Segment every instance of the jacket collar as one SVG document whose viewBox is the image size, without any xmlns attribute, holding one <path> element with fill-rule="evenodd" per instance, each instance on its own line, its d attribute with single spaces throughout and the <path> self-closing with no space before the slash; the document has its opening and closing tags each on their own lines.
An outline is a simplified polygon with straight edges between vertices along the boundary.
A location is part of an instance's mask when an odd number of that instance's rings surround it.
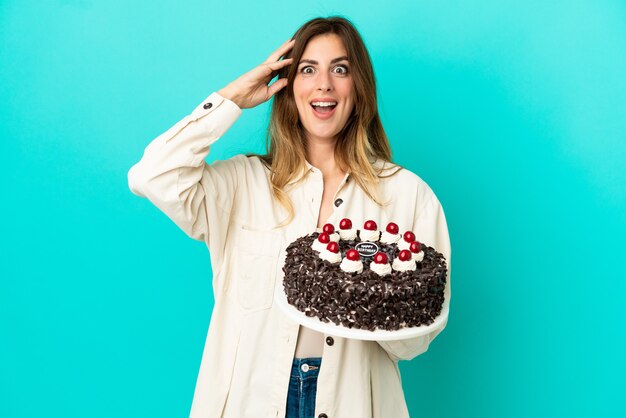
<svg viewBox="0 0 626 418">
<path fill-rule="evenodd" d="M 308 174 L 308 172 L 309 172 L 315 168 L 313 165 L 308 162 L 309 161 L 305 159 L 306 169 L 305 167 L 304 172 L 299 175 L 294 176 L 294 178 L 287 183 L 287 185 L 291 185 L 295 183 L 297 181 L 304 175 Z"/>
<path fill-rule="evenodd" d="M 377 159 L 372 163 L 375 168 L 380 169 L 380 168 L 385 166 L 385 161 L 379 158 L 375 158 Z M 305 169 L 303 175 L 305 175 L 312 170 L 316 168 L 305 159 L 306 168 Z M 290 185 L 294 183 L 303 176 L 301 175 L 299 176 L 295 176 L 292 180 L 287 183 L 287 185 Z M 346 176 L 349 178 L 350 176 L 351 175 Z"/>
</svg>

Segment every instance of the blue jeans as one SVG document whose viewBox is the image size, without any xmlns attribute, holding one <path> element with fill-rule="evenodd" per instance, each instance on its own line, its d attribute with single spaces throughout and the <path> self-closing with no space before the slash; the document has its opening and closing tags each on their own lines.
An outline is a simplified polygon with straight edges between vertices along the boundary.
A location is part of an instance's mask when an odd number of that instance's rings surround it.
<svg viewBox="0 0 626 418">
<path fill-rule="evenodd" d="M 294 358 L 292 366 L 287 401 L 286 414 L 286 418 L 314 418 L 317 383 L 317 379 L 321 365 L 322 357 L 310 357 L 308 358 Z"/>
</svg>

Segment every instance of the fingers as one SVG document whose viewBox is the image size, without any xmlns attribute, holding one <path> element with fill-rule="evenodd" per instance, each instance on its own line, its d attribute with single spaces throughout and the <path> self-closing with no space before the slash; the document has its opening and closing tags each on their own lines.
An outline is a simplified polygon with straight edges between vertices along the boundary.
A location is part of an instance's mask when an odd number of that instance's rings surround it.
<svg viewBox="0 0 626 418">
<path fill-rule="evenodd" d="M 272 69 L 272 71 L 275 71 L 292 63 L 293 62 L 293 58 L 287 58 L 282 60 L 281 60 L 270 63 L 267 64 L 268 67 Z"/>
<path fill-rule="evenodd" d="M 287 66 L 293 62 L 293 58 L 285 59 L 269 63 L 264 63 L 255 68 L 255 71 L 260 71 L 256 77 L 262 77 L 266 83 L 275 76 L 277 71 L 283 67 Z"/>
<path fill-rule="evenodd" d="M 289 40 L 284 43 L 276 50 L 271 54 L 269 56 L 264 63 L 270 63 L 278 61 L 280 57 L 281 57 L 287 53 L 293 46 L 295 42 L 295 40 Z"/>
<path fill-rule="evenodd" d="M 271 84 L 268 88 L 268 99 L 270 98 L 281 89 L 285 87 L 287 85 L 288 81 L 287 79 L 283 78 L 276 80 L 272 85 Z"/>
</svg>

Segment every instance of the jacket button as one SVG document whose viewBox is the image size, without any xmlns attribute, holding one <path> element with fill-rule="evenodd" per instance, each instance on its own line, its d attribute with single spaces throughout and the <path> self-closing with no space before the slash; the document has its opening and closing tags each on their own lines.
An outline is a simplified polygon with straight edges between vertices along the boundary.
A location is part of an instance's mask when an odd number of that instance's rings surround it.
<svg viewBox="0 0 626 418">
<path fill-rule="evenodd" d="M 332 346 L 334 343 L 334 339 L 330 336 L 326 338 L 326 343 L 330 346 Z"/>
<path fill-rule="evenodd" d="M 327 414 L 323 413 L 322 413 L 318 415 L 318 418 L 328 418 Z"/>
<path fill-rule="evenodd" d="M 336 199 L 334 203 L 336 207 L 339 207 L 343 202 L 344 201 L 340 198 Z"/>
<path fill-rule="evenodd" d="M 208 109 L 212 107 L 212 103 L 210 102 L 206 103 L 205 103 L 203 107 L 204 109 Z"/>
</svg>

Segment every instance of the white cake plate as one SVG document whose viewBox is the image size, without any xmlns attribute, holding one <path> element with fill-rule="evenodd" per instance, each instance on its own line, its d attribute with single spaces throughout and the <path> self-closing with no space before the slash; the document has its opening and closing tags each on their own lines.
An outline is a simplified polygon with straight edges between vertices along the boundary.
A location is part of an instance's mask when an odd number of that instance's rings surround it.
<svg viewBox="0 0 626 418">
<path fill-rule="evenodd" d="M 324 322 L 314 316 L 310 317 L 293 306 L 288 303 L 287 296 L 284 291 L 282 281 L 280 283 L 275 290 L 274 300 L 282 311 L 290 318 L 301 325 L 322 333 L 340 337 L 362 340 L 381 341 L 400 340 L 412 338 L 427 334 L 438 328 L 447 320 L 449 311 L 449 299 L 444 300 L 441 312 L 430 325 L 415 326 L 392 331 L 378 329 L 371 331 L 364 329 L 348 328 L 342 325 L 337 325 L 331 321 L 329 322 Z"/>
</svg>

